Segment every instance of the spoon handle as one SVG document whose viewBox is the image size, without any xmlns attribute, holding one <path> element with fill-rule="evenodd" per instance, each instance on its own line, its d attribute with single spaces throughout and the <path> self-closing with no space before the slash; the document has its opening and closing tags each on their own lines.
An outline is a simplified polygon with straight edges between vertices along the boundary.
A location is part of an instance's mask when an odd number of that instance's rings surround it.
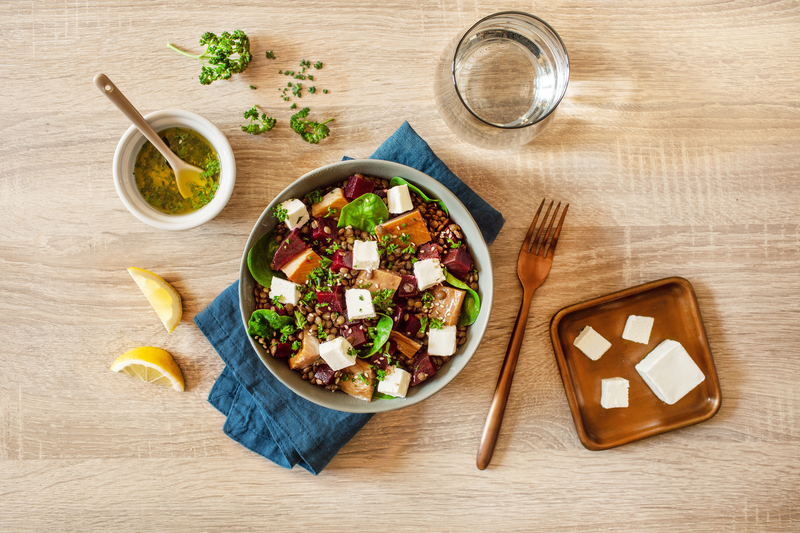
<svg viewBox="0 0 800 533">
<path fill-rule="evenodd" d="M 167 146 L 139 112 L 115 85 L 105 74 L 99 73 L 94 78 L 94 83 L 100 90 L 132 123 L 153 145 L 167 160 L 174 169 L 183 163 Z"/>
</svg>

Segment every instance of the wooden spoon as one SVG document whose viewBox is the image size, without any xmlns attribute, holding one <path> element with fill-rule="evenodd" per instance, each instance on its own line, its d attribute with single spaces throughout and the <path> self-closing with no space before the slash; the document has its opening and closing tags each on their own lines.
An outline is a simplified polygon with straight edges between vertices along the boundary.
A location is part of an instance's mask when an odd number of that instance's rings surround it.
<svg viewBox="0 0 800 533">
<path fill-rule="evenodd" d="M 191 185 L 203 186 L 205 180 L 201 175 L 204 170 L 181 160 L 176 154 L 171 151 L 138 111 L 106 75 L 99 73 L 94 77 L 94 83 L 100 90 L 133 124 L 152 144 L 165 158 L 175 174 L 178 191 L 185 198 L 192 197 Z"/>
</svg>

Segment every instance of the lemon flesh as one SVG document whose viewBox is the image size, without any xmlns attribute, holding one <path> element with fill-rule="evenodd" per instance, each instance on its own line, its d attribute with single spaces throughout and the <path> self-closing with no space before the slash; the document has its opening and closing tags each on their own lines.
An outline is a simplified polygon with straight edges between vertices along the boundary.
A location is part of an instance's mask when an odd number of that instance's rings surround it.
<svg viewBox="0 0 800 533">
<path fill-rule="evenodd" d="M 184 377 L 178 365 L 167 351 L 156 347 L 141 347 L 130 350 L 116 359 L 109 369 L 113 371 L 123 373 L 149 383 L 172 388 L 177 391 L 183 391 L 185 387 Z"/>
<path fill-rule="evenodd" d="M 130 274 L 139 287 L 166 328 L 171 333 L 176 328 L 182 317 L 182 310 L 181 297 L 173 287 L 161 277 L 154 273 L 140 268 L 132 267 L 127 269 Z"/>
</svg>

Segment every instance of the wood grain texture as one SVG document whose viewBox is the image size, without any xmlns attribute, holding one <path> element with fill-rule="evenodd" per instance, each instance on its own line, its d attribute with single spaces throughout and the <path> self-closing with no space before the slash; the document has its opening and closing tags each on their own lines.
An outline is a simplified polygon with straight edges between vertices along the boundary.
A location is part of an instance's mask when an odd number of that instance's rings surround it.
<svg viewBox="0 0 800 533">
<path fill-rule="evenodd" d="M 338 530 L 343 508 L 364 509 L 361 520 L 380 531 L 799 531 L 800 521 L 800 352 L 795 335 L 800 318 L 800 3 L 792 0 L 626 2 L 581 0 L 562 3 L 471 1 L 378 2 L 374 0 L 287 2 L 226 0 L 185 2 L 55 1 L 0 3 L 0 229 L 0 531 L 239 531 Z M 270 199 L 300 175 L 345 156 L 368 156 L 406 119 L 456 173 L 503 213 L 508 222 L 491 249 L 498 296 L 484 341 L 470 364 L 448 388 L 420 405 L 375 416 L 318 477 L 282 469 L 243 448 L 222 433 L 223 418 L 205 399 L 223 364 L 190 319 L 235 279 L 248 232 Z M 696 290 L 723 392 L 722 410 L 708 422 L 604 452 L 588 452 L 578 441 L 549 341 L 549 319 L 566 305 L 674 274 L 689 278 Z M 533 12 L 556 27 L 570 52 L 571 76 L 568 91 L 550 128 L 534 144 L 509 152 L 490 152 L 463 144 L 447 128 L 434 109 L 432 79 L 434 64 L 449 38 L 482 16 L 507 8 Z M 110 176 L 114 148 L 128 124 L 91 84 L 94 74 L 104 71 L 142 112 L 181 107 L 209 117 L 230 139 L 238 165 L 237 186 L 226 209 L 211 223 L 179 234 L 152 229 L 133 218 L 118 199 Z M 572 203 L 551 274 L 537 292 L 492 467 L 479 473 L 473 458 L 521 295 L 512 264 L 532 213 L 542 196 Z M 250 34 L 256 59 L 246 73 L 205 88 L 197 82 L 198 63 L 167 50 L 167 41 L 192 50 L 202 32 L 240 28 Z M 316 116 L 335 117 L 331 137 L 318 146 L 305 145 L 285 126 L 292 111 L 277 95 L 286 78 L 276 73 L 305 59 L 324 61 L 317 85 L 332 92 L 302 97 Z M 187 377 L 187 393 L 161 392 L 107 370 L 116 356 L 140 344 L 161 346 L 173 354 Z M 124 270 L 131 265 L 151 269 L 171 281 L 184 298 L 184 323 L 168 335 Z M 256 102 L 282 121 L 269 135 L 254 138 L 239 131 L 241 113 Z M 262 59 L 271 48 L 279 59 Z"/>
</svg>

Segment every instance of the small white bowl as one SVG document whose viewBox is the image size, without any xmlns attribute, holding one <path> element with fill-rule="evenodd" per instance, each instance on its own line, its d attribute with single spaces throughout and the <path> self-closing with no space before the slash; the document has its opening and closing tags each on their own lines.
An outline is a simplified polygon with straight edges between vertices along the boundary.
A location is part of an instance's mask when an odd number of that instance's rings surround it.
<svg viewBox="0 0 800 533">
<path fill-rule="evenodd" d="M 207 119 L 197 114 L 182 110 L 169 109 L 151 113 L 143 117 L 156 132 L 175 127 L 185 128 L 195 131 L 207 140 L 218 154 L 220 162 L 220 171 L 219 186 L 213 200 L 199 210 L 187 214 L 175 215 L 166 214 L 149 205 L 140 194 L 133 173 L 136 157 L 146 140 L 136 127 L 130 126 L 118 143 L 113 160 L 113 176 L 117 192 L 124 205 L 136 218 L 149 225 L 160 229 L 175 230 L 183 230 L 196 227 L 215 218 L 223 209 L 232 195 L 236 176 L 236 167 L 233 152 L 227 139 L 222 132 Z"/>
</svg>

